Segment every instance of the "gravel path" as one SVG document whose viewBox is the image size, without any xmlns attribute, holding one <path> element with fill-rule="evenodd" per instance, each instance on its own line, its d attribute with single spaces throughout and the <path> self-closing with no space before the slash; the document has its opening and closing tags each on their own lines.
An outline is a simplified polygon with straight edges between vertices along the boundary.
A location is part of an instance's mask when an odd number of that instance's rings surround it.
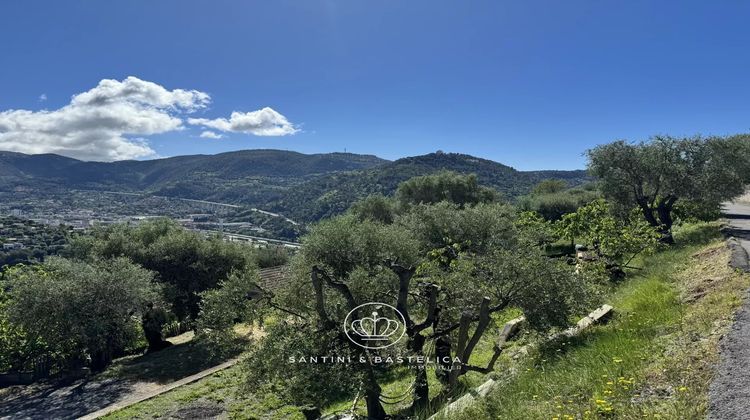
<svg viewBox="0 0 750 420">
<path fill-rule="evenodd" d="M 737 312 L 736 317 L 731 329 L 721 341 L 721 359 L 716 376 L 710 387 L 709 400 L 709 418 L 719 420 L 750 419 L 750 296 L 747 296 L 743 307 Z M 725 216 L 729 221 L 726 231 L 737 240 L 733 246 L 733 252 L 732 263 L 738 268 L 749 271 L 748 258 L 750 254 L 750 204 L 742 202 L 735 202 L 724 205 Z"/>
</svg>

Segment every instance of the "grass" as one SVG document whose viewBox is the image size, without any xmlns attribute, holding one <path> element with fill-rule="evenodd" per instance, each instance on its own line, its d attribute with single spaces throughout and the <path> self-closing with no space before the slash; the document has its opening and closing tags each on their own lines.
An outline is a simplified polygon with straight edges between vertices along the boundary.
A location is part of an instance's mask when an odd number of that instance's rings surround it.
<svg viewBox="0 0 750 420">
<path fill-rule="evenodd" d="M 162 418 L 211 418 L 225 412 L 231 418 L 255 419 L 256 418 L 286 420 L 304 419 L 301 413 L 296 407 L 286 405 L 277 397 L 272 394 L 253 395 L 241 392 L 247 375 L 241 363 L 193 383 L 178 388 L 169 392 L 108 415 L 103 419 L 139 419 Z"/>
<path fill-rule="evenodd" d="M 731 270 L 728 266 L 729 251 L 719 238 L 716 224 L 686 227 L 677 236 L 682 245 L 643 259 L 643 270 L 621 285 L 609 300 L 616 309 L 616 315 L 609 324 L 592 328 L 576 338 L 548 344 L 528 358 L 517 376 L 507 381 L 479 403 L 453 418 L 547 419 L 642 418 L 685 419 L 704 418 L 706 414 L 708 388 L 718 356 L 718 339 L 730 324 L 733 314 L 742 302 L 742 296 L 750 284 L 750 276 Z"/>
<path fill-rule="evenodd" d="M 239 351 L 226 354 L 213 354 L 207 346 L 193 341 L 194 332 L 190 331 L 168 339 L 173 345 L 158 352 L 128 356 L 116 360 L 103 372 L 98 375 L 96 379 L 114 378 L 166 384 L 203 371 L 239 355 Z M 245 325 L 236 325 L 235 330 L 238 334 L 238 343 L 249 343 L 253 336 L 263 334 L 258 329 Z"/>
</svg>

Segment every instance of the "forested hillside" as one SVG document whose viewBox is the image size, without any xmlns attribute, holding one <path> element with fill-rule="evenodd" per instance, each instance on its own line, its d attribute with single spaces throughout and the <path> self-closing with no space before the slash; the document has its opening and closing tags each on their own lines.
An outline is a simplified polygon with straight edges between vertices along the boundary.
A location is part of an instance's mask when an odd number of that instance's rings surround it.
<svg viewBox="0 0 750 420">
<path fill-rule="evenodd" d="M 404 158 L 382 165 L 362 170 L 334 174 L 314 179 L 294 187 L 281 198 L 271 203 L 270 208 L 274 211 L 284 212 L 290 217 L 302 220 L 318 220 L 343 212 L 359 199 L 371 194 L 391 195 L 395 191 L 399 183 L 416 176 L 429 175 L 445 169 L 466 174 L 473 173 L 477 175 L 481 184 L 494 188 L 507 198 L 512 198 L 528 193 L 534 185 L 544 179 L 553 178 L 564 180 L 571 186 L 579 185 L 588 178 L 584 170 L 570 171 L 518 171 L 513 168 L 493 161 L 462 154 L 438 152 L 420 156 Z"/>
<path fill-rule="evenodd" d="M 513 168 L 496 162 L 467 155 L 441 152 L 389 161 L 370 155 L 339 153 L 307 155 L 295 152 L 275 150 L 247 150 L 213 155 L 195 155 L 143 161 L 85 162 L 54 155 L 28 155 L 0 151 L 0 192 L 22 191 L 46 197 L 72 189 L 88 189 L 104 191 L 143 192 L 164 196 L 206 200 L 251 206 L 280 213 L 305 223 L 344 212 L 354 201 L 373 193 L 392 194 L 400 182 L 413 177 L 449 170 L 461 173 L 475 173 L 482 184 L 494 188 L 509 198 L 528 193 L 533 185 L 544 179 L 555 178 L 564 180 L 572 187 L 586 180 L 585 171 L 518 171 Z"/>
</svg>

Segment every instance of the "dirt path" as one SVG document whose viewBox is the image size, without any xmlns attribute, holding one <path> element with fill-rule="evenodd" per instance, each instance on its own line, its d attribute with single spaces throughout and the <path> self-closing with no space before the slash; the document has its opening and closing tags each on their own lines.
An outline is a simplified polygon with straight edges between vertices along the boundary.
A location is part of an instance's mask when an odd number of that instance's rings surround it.
<svg viewBox="0 0 750 420">
<path fill-rule="evenodd" d="M 2 401 L 0 405 L 0 419 L 72 419 L 76 418 L 92 420 L 198 380 L 214 373 L 232 366 L 238 362 L 234 359 L 165 385 L 160 383 L 118 379 L 90 380 L 80 380 L 68 385 L 53 383 L 23 387 L 0 394 Z"/>
<path fill-rule="evenodd" d="M 132 397 L 146 394 L 160 387 L 158 383 L 141 382 L 132 380 L 110 379 L 96 380 L 84 379 L 68 384 L 56 382 L 6 389 L 0 396 L 2 400 L 0 404 L 0 419 L 70 419 L 77 418 Z"/>
<path fill-rule="evenodd" d="M 743 307 L 737 312 L 736 317 L 731 329 L 721 341 L 721 360 L 714 380 L 710 387 L 709 400 L 709 418 L 720 420 L 747 419 L 750 414 L 750 296 L 747 296 Z M 724 206 L 725 217 L 730 221 L 726 231 L 737 240 L 739 245 L 733 251 L 732 263 L 738 268 L 749 270 L 748 259 L 750 252 L 750 202 L 743 200 L 738 200 Z"/>
<path fill-rule="evenodd" d="M 0 390 L 0 419 L 56 419 L 93 418 L 144 400 L 177 387 L 197 380 L 234 364 L 237 360 L 230 360 L 219 365 L 211 364 L 191 345 L 192 332 L 170 339 L 176 345 L 156 353 L 126 358 L 116 361 L 105 373 L 92 377 L 69 382 L 54 381 L 26 386 L 16 386 Z"/>
</svg>

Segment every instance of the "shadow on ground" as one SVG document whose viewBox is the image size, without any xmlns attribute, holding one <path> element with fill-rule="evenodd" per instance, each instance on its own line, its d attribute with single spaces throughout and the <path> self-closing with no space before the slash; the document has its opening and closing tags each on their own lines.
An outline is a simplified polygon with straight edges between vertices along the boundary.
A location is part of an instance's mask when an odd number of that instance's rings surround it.
<svg viewBox="0 0 750 420">
<path fill-rule="evenodd" d="M 147 392 L 161 385 L 175 381 L 212 367 L 234 357 L 237 353 L 231 353 L 220 356 L 209 353 L 205 347 L 192 341 L 191 335 L 173 341 L 177 344 L 155 353 L 125 357 L 117 360 L 103 372 L 91 377 L 72 382 L 60 380 L 56 380 L 24 386 L 16 386 L 0 390 L 0 419 L 51 419 L 76 418 L 101 409 L 135 395 Z"/>
<path fill-rule="evenodd" d="M 102 381 L 80 380 L 68 385 L 61 382 L 53 382 L 25 387 L 16 387 L 4 390 L 0 407 L 0 418 L 15 419 L 19 418 L 30 419 L 58 419 L 79 417 L 114 403 L 133 389 L 133 383 L 115 379 L 109 379 Z"/>
<path fill-rule="evenodd" d="M 169 383 L 197 373 L 226 361 L 236 356 L 239 352 L 232 352 L 220 355 L 213 354 L 203 345 L 191 341 L 172 346 L 158 352 L 119 359 L 100 376 L 108 378 L 116 378 L 142 382 L 154 382 L 160 384 Z"/>
</svg>

